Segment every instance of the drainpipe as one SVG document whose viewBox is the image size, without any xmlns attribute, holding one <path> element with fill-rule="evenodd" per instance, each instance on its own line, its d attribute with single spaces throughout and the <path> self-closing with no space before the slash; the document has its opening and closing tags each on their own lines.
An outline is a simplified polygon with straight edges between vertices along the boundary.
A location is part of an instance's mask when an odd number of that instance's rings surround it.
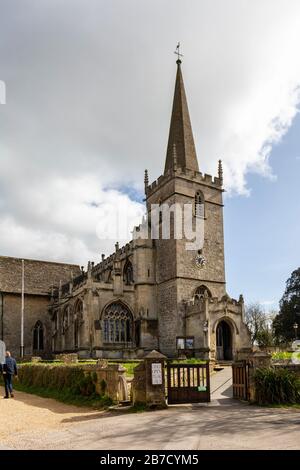
<svg viewBox="0 0 300 470">
<path fill-rule="evenodd" d="M 0 337 L 3 342 L 4 340 L 4 295 L 0 290 L 0 330 L 1 332 Z"/>
</svg>

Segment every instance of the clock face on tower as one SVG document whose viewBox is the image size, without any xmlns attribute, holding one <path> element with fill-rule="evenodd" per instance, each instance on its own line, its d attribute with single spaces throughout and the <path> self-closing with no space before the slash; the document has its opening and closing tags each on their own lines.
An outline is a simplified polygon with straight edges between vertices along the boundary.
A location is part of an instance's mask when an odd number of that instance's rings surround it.
<svg viewBox="0 0 300 470">
<path fill-rule="evenodd" d="M 195 258 L 195 263 L 197 267 L 201 268 L 206 265 L 206 260 L 203 255 L 199 254 L 197 254 Z"/>
</svg>

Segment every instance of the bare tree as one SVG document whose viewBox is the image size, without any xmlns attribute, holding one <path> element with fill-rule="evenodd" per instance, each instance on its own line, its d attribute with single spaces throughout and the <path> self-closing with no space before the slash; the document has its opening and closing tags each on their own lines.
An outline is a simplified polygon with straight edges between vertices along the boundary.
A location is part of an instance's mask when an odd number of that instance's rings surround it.
<svg viewBox="0 0 300 470">
<path fill-rule="evenodd" d="M 272 336 L 269 324 L 270 321 L 263 308 L 258 302 L 246 306 L 245 315 L 245 321 L 250 331 L 252 344 L 262 345 L 259 343 L 264 342 L 268 339 L 267 343 L 271 341 Z"/>
</svg>

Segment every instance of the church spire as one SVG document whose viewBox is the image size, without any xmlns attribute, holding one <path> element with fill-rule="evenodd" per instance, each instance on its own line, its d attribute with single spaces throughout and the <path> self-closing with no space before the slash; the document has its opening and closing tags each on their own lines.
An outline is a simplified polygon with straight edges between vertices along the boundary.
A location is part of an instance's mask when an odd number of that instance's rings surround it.
<svg viewBox="0 0 300 470">
<path fill-rule="evenodd" d="M 177 73 L 176 78 L 172 112 L 167 151 L 165 166 L 165 173 L 169 170 L 174 168 L 174 148 L 176 148 L 176 160 L 177 166 L 183 169 L 188 169 L 196 171 L 199 171 L 195 147 L 192 130 L 186 97 L 183 80 L 181 69 L 181 61 L 178 55 L 177 66 Z"/>
</svg>

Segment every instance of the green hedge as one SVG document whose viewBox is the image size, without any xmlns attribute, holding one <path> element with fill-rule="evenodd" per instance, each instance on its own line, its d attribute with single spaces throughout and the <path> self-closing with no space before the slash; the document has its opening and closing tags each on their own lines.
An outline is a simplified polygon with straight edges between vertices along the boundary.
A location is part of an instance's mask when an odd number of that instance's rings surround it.
<svg viewBox="0 0 300 470">
<path fill-rule="evenodd" d="M 84 371 L 81 367 L 69 365 L 55 365 L 37 364 L 31 365 L 27 364 L 19 365 L 18 376 L 20 384 L 27 387 L 42 388 L 50 390 L 63 391 L 68 391 L 74 395 L 93 396 L 96 394 L 96 386 L 97 376 L 94 372 L 84 373 Z"/>
<path fill-rule="evenodd" d="M 260 405 L 271 404 L 293 404 L 300 403 L 300 381 L 296 374 L 283 368 L 263 368 L 257 370 L 254 375 L 255 385 L 256 400 Z"/>
</svg>

